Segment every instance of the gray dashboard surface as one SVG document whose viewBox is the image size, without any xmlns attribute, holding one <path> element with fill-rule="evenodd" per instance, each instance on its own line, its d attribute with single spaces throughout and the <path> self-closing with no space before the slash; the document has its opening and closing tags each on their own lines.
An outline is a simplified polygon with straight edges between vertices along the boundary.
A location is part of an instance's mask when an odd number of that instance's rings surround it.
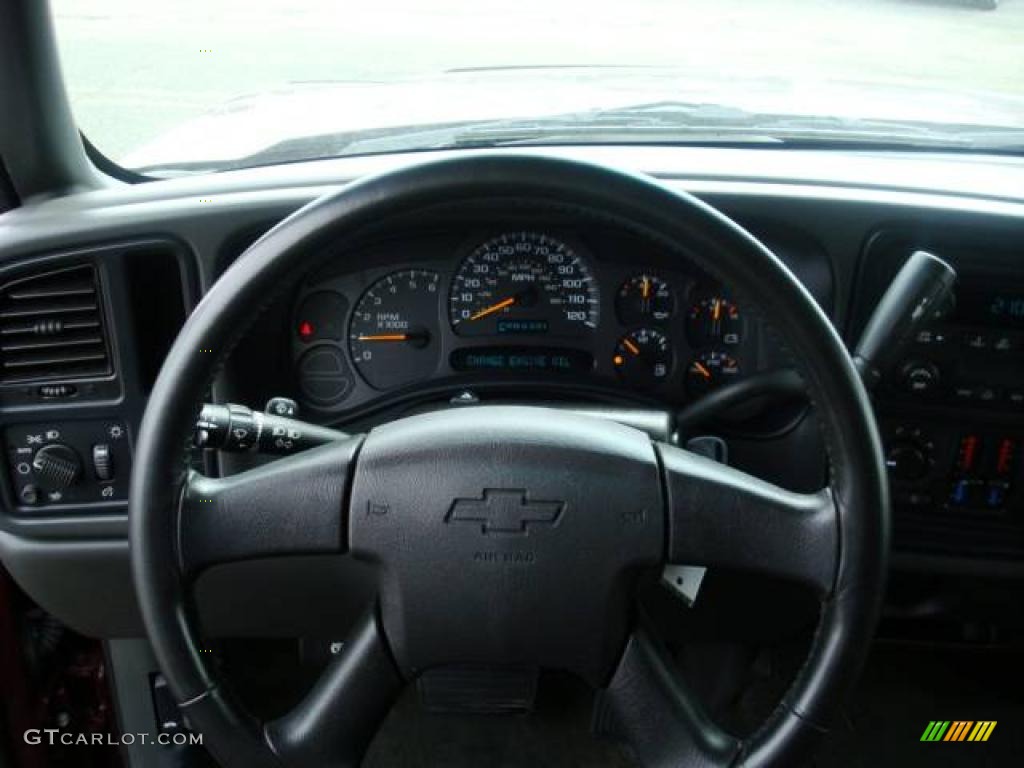
<svg viewBox="0 0 1024 768">
<path fill-rule="evenodd" d="M 954 225 L 1024 241 L 1024 160 L 1012 157 L 902 153 L 705 148 L 592 147 L 537 149 L 530 152 L 594 161 L 656 176 L 669 185 L 693 193 L 765 239 L 778 232 L 793 232 L 812 240 L 827 257 L 834 290 L 833 321 L 845 333 L 857 302 L 854 289 L 865 244 L 878 228 L 896 223 L 927 232 Z M 199 292 L 208 287 L 237 253 L 233 244 L 259 233 L 305 204 L 363 176 L 448 154 L 431 153 L 340 159 L 166 180 L 132 186 L 109 180 L 104 188 L 31 203 L 0 216 L 0 270 L 27 258 L 135 239 L 167 237 L 183 245 L 194 261 Z M 69 624 L 92 635 L 127 636 L 141 633 L 130 583 L 126 540 L 127 514 L 122 510 L 26 521 L 7 510 L 0 511 L 0 559 L 32 597 Z M 285 610 L 308 611 L 307 603 L 286 599 L 284 590 L 294 576 L 287 562 L 223 567 L 199 584 L 204 611 L 217 618 L 217 631 L 226 634 L 274 634 L 273 621 L 262 611 L 237 605 L 238 586 Z M 0 412 L 3 427 L 27 419 L 59 418 L 69 406 L 52 405 Z M 343 585 L 352 575 L 350 565 L 317 565 L 322 584 Z M 140 402 L 107 402 L 107 411 L 141 407 Z M 335 592 L 324 587 L 320 596 L 326 601 Z M 137 423 L 138 413 L 124 414 L 130 423 Z"/>
</svg>

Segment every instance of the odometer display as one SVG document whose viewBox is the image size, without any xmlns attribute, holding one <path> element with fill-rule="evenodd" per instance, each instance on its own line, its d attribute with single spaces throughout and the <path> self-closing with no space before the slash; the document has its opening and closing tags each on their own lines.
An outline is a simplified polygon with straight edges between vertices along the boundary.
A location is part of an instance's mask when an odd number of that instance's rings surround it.
<svg viewBox="0 0 1024 768">
<path fill-rule="evenodd" d="M 597 327 L 600 311 L 599 291 L 589 267 L 571 247 L 559 239 L 538 232 L 516 232 L 499 235 L 480 245 L 462 263 L 452 282 L 449 304 L 450 321 L 455 332 L 461 336 L 544 335 L 560 337 L 578 337 Z"/>
</svg>

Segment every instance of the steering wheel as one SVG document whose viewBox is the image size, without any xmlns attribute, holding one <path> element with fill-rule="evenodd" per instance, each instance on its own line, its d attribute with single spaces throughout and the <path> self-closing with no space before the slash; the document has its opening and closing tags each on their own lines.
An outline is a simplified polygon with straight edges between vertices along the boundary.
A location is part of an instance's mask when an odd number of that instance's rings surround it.
<svg viewBox="0 0 1024 768">
<path fill-rule="evenodd" d="M 570 670 L 598 689 L 597 730 L 626 743 L 643 766 L 758 766 L 790 764 L 809 752 L 858 674 L 875 628 L 887 570 L 889 504 L 879 437 L 868 398 L 842 341 L 810 295 L 776 257 L 742 228 L 702 202 L 645 178 L 594 165 L 536 156 L 479 155 L 431 162 L 366 179 L 305 206 L 262 237 L 218 280 L 188 319 L 159 374 L 140 428 L 131 494 L 131 555 L 136 593 L 155 656 L 185 716 L 224 766 L 356 766 L 399 691 L 423 669 L 459 662 L 513 663 Z M 342 254 L 361 233 L 439 204 L 466 205 L 483 200 L 577 213 L 585 219 L 618 225 L 686 258 L 756 302 L 802 364 L 809 396 L 817 408 L 828 456 L 828 485 L 817 493 L 795 493 L 614 423 L 537 407 L 476 406 L 413 416 L 225 478 L 207 478 L 187 468 L 185 448 L 203 395 L 217 368 L 258 313 L 310 269 L 310 253 Z M 378 598 L 306 697 L 287 715 L 263 724 L 247 713 L 202 657 L 191 586 L 200 570 L 215 564 L 268 556 L 345 552 L 378 565 Z M 668 562 L 727 567 L 792 578 L 815 590 L 821 601 L 820 621 L 805 662 L 778 706 L 753 735 L 740 740 L 713 722 L 671 664 L 663 647 L 633 616 L 633 586 L 640 573 Z"/>
</svg>

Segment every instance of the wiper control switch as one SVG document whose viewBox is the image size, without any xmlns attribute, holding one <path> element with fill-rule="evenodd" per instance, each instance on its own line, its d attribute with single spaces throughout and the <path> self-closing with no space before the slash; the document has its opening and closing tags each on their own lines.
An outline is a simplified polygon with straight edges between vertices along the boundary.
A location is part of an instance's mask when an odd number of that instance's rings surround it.
<svg viewBox="0 0 1024 768">
<path fill-rule="evenodd" d="M 197 447 L 215 449 L 228 452 L 254 452 L 281 455 L 291 454 L 346 437 L 342 432 L 270 413 L 262 413 L 238 404 L 204 404 L 196 424 L 194 438 Z"/>
</svg>

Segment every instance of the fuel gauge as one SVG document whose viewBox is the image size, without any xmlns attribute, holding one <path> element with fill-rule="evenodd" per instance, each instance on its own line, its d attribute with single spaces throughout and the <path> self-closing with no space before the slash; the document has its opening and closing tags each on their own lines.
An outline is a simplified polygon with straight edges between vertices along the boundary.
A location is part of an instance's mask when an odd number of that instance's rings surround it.
<svg viewBox="0 0 1024 768">
<path fill-rule="evenodd" d="M 634 387 L 642 389 L 651 387 L 660 383 L 668 377 L 672 364 L 673 354 L 670 341 L 662 332 L 652 328 L 640 328 L 622 337 L 616 345 L 613 356 L 613 365 L 624 382 Z"/>
</svg>

